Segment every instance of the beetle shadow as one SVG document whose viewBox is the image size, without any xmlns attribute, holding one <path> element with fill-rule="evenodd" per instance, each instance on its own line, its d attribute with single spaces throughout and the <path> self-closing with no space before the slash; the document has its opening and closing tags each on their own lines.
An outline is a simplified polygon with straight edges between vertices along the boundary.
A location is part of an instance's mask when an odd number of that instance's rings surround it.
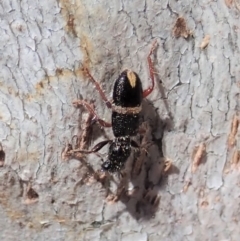
<svg viewBox="0 0 240 241">
<path fill-rule="evenodd" d="M 156 109 L 150 101 L 144 100 L 143 107 L 142 124 L 146 123 L 147 129 L 144 133 L 140 133 L 140 150 L 134 151 L 132 163 L 129 170 L 126 170 L 126 179 L 123 184 L 119 185 L 120 192 L 118 200 L 125 204 L 126 208 L 121 212 L 116 214 L 115 218 L 119 216 L 124 212 L 129 212 L 131 216 L 137 220 L 142 219 L 148 220 L 154 217 L 159 207 L 161 196 L 161 190 L 165 190 L 168 180 L 168 175 L 179 172 L 177 168 L 172 165 L 167 171 L 166 166 L 166 159 L 164 158 L 162 141 L 165 129 L 171 123 L 168 119 L 163 121 L 159 116 Z M 127 188 L 129 183 L 131 183 L 131 189 Z"/>
<path fill-rule="evenodd" d="M 85 166 L 87 169 L 86 175 L 84 176 L 76 183 L 75 188 L 79 185 L 82 185 L 92 177 L 101 183 L 106 192 L 107 196 L 113 195 L 114 202 L 119 201 L 125 205 L 124 210 L 115 214 L 112 218 L 116 218 L 124 212 L 129 212 L 132 217 L 137 220 L 142 219 L 150 219 L 155 216 L 159 206 L 161 190 L 164 190 L 167 184 L 168 175 L 164 172 L 165 166 L 165 162 L 162 147 L 162 140 L 165 128 L 167 124 L 164 120 L 160 119 L 157 109 L 153 105 L 150 101 L 144 100 L 143 103 L 143 110 L 141 118 L 141 123 L 137 142 L 140 144 L 140 148 L 133 151 L 131 158 L 127 161 L 125 171 L 117 182 L 113 175 L 107 174 L 104 177 L 103 172 L 96 172 L 92 166 L 86 160 L 86 155 L 74 157 L 81 162 L 81 166 Z M 88 125 L 87 136 L 92 140 L 87 140 L 85 148 L 87 149 L 91 146 L 91 142 L 100 136 L 103 136 L 105 132 L 97 123 L 91 123 Z M 81 124 L 79 124 L 79 140 L 83 136 L 84 131 Z M 111 182 L 114 182 L 117 187 L 117 192 L 111 192 Z M 79 123 L 83 123 L 84 121 L 80 110 L 79 119 Z M 91 116 L 87 117 L 91 119 Z"/>
</svg>

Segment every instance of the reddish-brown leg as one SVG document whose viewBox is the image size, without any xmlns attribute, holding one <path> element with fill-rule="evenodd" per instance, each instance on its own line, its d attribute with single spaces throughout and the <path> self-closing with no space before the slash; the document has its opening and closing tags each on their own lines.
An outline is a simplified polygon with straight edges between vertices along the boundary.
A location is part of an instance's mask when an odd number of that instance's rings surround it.
<svg viewBox="0 0 240 241">
<path fill-rule="evenodd" d="M 103 91 L 100 85 L 99 84 L 93 77 L 90 73 L 88 69 L 86 68 L 84 68 L 84 72 L 85 71 L 87 75 L 96 87 L 97 90 L 101 96 L 101 97 L 104 101 L 107 107 L 110 108 L 112 107 L 112 105 L 110 101 L 108 100 Z"/>
<path fill-rule="evenodd" d="M 103 141 L 95 145 L 92 149 L 93 150 L 87 151 L 89 150 L 85 150 L 79 149 L 71 150 L 67 153 L 72 154 L 73 154 L 78 152 L 86 154 L 96 153 L 97 152 L 101 149 L 107 144 L 112 141 L 110 140 L 107 140 Z"/>
<path fill-rule="evenodd" d="M 112 127 L 112 124 L 105 121 L 99 118 L 99 117 L 95 111 L 88 102 L 87 102 L 83 100 L 75 100 L 74 102 L 73 100 L 73 105 L 77 106 L 76 107 L 80 105 L 80 106 L 84 106 L 93 116 L 93 119 L 91 120 L 94 120 L 98 122 L 99 122 L 99 124 L 103 127 Z"/>
<path fill-rule="evenodd" d="M 153 90 L 155 85 L 154 76 L 154 68 L 151 58 L 151 56 L 157 44 L 157 40 L 155 40 L 154 43 L 153 43 L 150 51 L 147 58 L 149 70 L 151 82 L 151 86 L 147 89 L 143 91 L 143 98 L 146 98 Z"/>
</svg>

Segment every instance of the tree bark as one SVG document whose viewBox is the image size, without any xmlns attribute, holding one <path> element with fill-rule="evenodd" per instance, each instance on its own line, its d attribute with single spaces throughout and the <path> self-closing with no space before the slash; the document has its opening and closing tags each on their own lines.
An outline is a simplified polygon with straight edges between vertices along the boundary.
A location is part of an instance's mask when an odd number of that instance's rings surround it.
<svg viewBox="0 0 240 241">
<path fill-rule="evenodd" d="M 239 149 L 239 107 L 240 39 L 239 20 L 240 0 L 202 1 L 85 1 L 11 1 L 3 0 L 0 4 L 1 22 L 0 99 L 0 240 L 7 240 L 138 240 L 148 241 L 163 240 L 238 240 L 240 234 L 239 227 L 240 158 Z M 87 68 L 104 89 L 105 94 L 110 100 L 114 81 L 124 68 L 132 69 L 139 74 L 145 90 L 150 84 L 147 56 L 155 39 L 159 43 L 152 56 L 154 64 L 156 85 L 154 91 L 143 104 L 143 121 L 147 123 L 147 130 L 145 134 L 152 144 L 138 157 L 144 163 L 141 172 L 123 184 L 124 177 L 99 174 L 102 157 L 91 154 L 77 158 L 65 158 L 64 149 L 68 143 L 89 149 L 100 141 L 114 138 L 110 127 L 104 130 L 93 124 L 88 132 L 84 133 L 84 127 L 89 116 L 84 108 L 75 108 L 71 102 L 80 98 L 89 101 L 101 118 L 109 122 L 112 114 L 83 70 Z M 130 179 L 132 156 L 125 173 Z M 107 146 L 100 155 L 106 159 Z M 168 170 L 166 164 L 172 163 Z"/>
</svg>

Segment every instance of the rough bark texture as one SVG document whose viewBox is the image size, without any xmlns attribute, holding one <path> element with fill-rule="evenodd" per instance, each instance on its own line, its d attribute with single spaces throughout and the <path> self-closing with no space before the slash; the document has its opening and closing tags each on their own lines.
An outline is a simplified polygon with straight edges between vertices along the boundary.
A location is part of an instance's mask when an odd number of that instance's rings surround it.
<svg viewBox="0 0 240 241">
<path fill-rule="evenodd" d="M 0 29 L 1 40 L 0 45 L 0 141 L 2 145 L 0 152 L 0 240 L 124 240 L 148 241 L 165 240 L 239 240 L 240 204 L 239 153 L 239 132 L 232 120 L 239 110 L 240 36 L 239 22 L 240 0 L 198 1 L 117 1 L 62 1 L 51 0 L 33 1 L 1 0 L 0 5 L 1 22 Z M 104 88 L 106 94 L 110 98 L 114 81 L 123 68 L 133 68 L 141 77 L 145 89 L 150 84 L 146 58 L 151 45 L 156 38 L 158 45 L 153 55 L 157 85 L 145 104 L 144 120 L 151 122 L 153 144 L 148 150 L 145 168 L 130 186 L 138 186 L 140 194 L 121 198 L 113 204 L 106 200 L 110 188 L 117 189 L 119 178 L 110 182 L 110 187 L 92 178 L 91 183 L 85 174 L 92 168 L 96 170 L 100 168 L 100 157 L 90 155 L 85 158 L 91 167 L 73 159 L 64 162 L 61 155 L 62 150 L 73 137 L 82 133 L 82 126 L 87 115 L 84 109 L 73 108 L 72 101 L 77 98 L 93 101 L 100 116 L 109 121 L 111 112 L 105 106 L 96 90 L 82 71 L 82 67 L 87 67 Z M 113 135 L 111 130 L 102 131 L 95 124 L 90 146 Z M 162 153 L 173 162 L 167 176 L 161 178 Z M 148 202 L 148 192 L 161 198 L 159 204 L 153 207 Z"/>
</svg>

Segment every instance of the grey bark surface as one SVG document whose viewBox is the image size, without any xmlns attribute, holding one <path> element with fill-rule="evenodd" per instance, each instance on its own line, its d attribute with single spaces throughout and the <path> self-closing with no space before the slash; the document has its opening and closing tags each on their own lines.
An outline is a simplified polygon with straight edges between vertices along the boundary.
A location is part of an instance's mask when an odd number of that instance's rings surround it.
<svg viewBox="0 0 240 241">
<path fill-rule="evenodd" d="M 239 240 L 240 204 L 240 168 L 238 152 L 239 148 L 239 131 L 234 135 L 230 135 L 232 121 L 235 115 L 239 115 L 240 33 L 239 23 L 240 5 L 239 0 L 229 1 L 139 1 L 61 1 L 50 0 L 34 1 L 12 1 L 2 0 L 0 4 L 1 23 L 0 28 L 1 37 L 0 46 L 0 140 L 2 147 L 0 159 L 0 240 L 100 240 L 137 241 L 176 240 Z M 106 120 L 111 120 L 111 112 L 106 107 L 93 85 L 82 71 L 82 67 L 88 67 L 93 75 L 104 88 L 105 93 L 110 100 L 114 81 L 123 69 L 130 68 L 137 72 L 141 78 L 145 89 L 150 83 L 146 58 L 154 39 L 159 43 L 152 57 L 155 67 L 156 87 L 145 103 L 145 120 L 149 121 L 153 132 L 151 137 L 155 140 L 146 157 L 149 166 L 131 186 L 138 185 L 142 192 L 140 196 L 128 198 L 111 203 L 107 202 L 108 188 L 98 181 L 84 182 L 83 178 L 88 171 L 88 166 L 76 159 L 63 160 L 61 153 L 66 144 L 82 131 L 81 126 L 88 113 L 83 109 L 76 109 L 71 102 L 78 98 L 94 101 L 98 114 Z M 144 187 L 146 179 L 152 184 L 151 189 L 161 200 L 155 208 L 144 202 Z M 113 138 L 111 129 L 104 131 L 95 125 L 90 147 L 107 138 Z M 174 36 L 173 29 L 178 17 L 185 19 L 189 34 L 188 38 Z M 159 171 L 162 164 L 161 151 L 164 157 L 172 161 L 171 171 L 163 178 Z M 85 160 L 97 171 L 101 164 L 100 157 L 90 154 Z M 193 173 L 193 160 L 198 148 L 203 142 L 206 147 L 198 161 Z M 209 34 L 209 43 L 203 47 L 202 40 Z M 117 183 L 110 181 L 111 188 L 116 190 Z M 107 147 L 102 153 L 106 158 Z M 229 134 L 233 141 L 229 145 Z"/>
</svg>

